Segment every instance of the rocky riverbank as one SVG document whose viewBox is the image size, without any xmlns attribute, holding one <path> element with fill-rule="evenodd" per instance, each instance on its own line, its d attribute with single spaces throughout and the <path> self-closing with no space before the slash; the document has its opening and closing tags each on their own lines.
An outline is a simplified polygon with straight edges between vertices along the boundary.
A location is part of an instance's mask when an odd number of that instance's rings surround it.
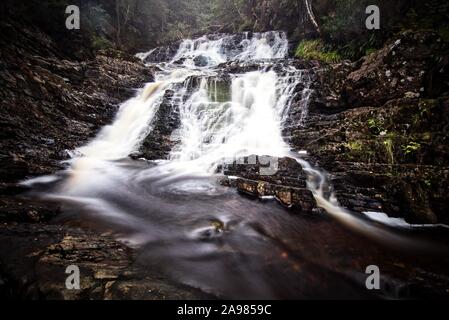
<svg viewBox="0 0 449 320">
<path fill-rule="evenodd" d="M 303 126 L 295 126 L 294 115 L 292 115 L 292 125 L 284 131 L 295 149 L 307 150 L 314 163 L 328 172 L 336 193 L 343 206 L 356 211 L 383 211 L 394 216 L 404 216 L 409 222 L 426 223 L 449 223 L 447 195 L 449 176 L 447 131 L 449 127 L 448 108 L 449 104 L 448 75 L 448 47 L 439 36 L 431 32 L 414 32 L 408 31 L 397 35 L 381 49 L 356 62 L 317 66 L 313 71 L 316 81 L 312 82 L 314 91 L 311 101 L 308 119 Z"/>
</svg>

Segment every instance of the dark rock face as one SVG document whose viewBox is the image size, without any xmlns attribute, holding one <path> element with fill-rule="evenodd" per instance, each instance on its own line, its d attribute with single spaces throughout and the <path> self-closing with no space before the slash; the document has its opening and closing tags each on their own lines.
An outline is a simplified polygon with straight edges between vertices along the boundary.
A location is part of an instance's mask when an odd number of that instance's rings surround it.
<svg viewBox="0 0 449 320">
<path fill-rule="evenodd" d="M 133 158 L 143 158 L 150 160 L 167 159 L 170 152 L 178 142 L 172 133 L 180 126 L 179 110 L 176 106 L 174 99 L 175 92 L 172 90 L 168 90 L 164 96 L 163 101 L 154 117 L 151 125 L 152 129 L 150 134 L 145 138 L 139 151 L 132 155 Z"/>
<path fill-rule="evenodd" d="M 167 46 L 155 48 L 152 52 L 145 57 L 144 62 L 147 63 L 155 63 L 166 62 L 172 60 L 175 56 L 179 48 L 181 41 L 177 41 Z"/>
<path fill-rule="evenodd" d="M 52 41 L 43 34 L 5 22 L 2 26 L 0 41 L 2 47 L 0 63 L 1 98 L 0 119 L 2 129 L 0 139 L 0 175 L 2 181 L 15 181 L 30 175 L 38 175 L 52 172 L 61 166 L 59 162 L 69 156 L 66 150 L 72 150 L 94 136 L 100 128 L 111 121 L 117 109 L 117 105 L 133 95 L 134 89 L 139 87 L 145 82 L 152 81 L 152 71 L 134 58 L 114 51 L 100 52 L 94 60 L 83 62 L 71 61 L 60 55 Z"/>
<path fill-rule="evenodd" d="M 449 51 L 437 35 L 430 32 L 405 32 L 386 44 L 384 48 L 353 64 L 347 62 L 331 65 L 317 65 L 310 70 L 314 78 L 308 118 L 304 125 L 300 125 L 293 112 L 289 120 L 292 124 L 283 133 L 295 148 L 307 150 L 311 156 L 313 163 L 329 172 L 339 200 L 346 207 L 359 211 L 383 211 L 395 216 L 400 215 L 413 222 L 449 222 L 448 207 L 445 195 L 448 189 L 448 151 L 447 130 L 449 126 L 448 115 L 448 84 L 446 55 Z M 440 83 L 437 87 L 431 79 L 437 78 Z M 300 108 L 297 104 L 292 109 Z"/>
</svg>

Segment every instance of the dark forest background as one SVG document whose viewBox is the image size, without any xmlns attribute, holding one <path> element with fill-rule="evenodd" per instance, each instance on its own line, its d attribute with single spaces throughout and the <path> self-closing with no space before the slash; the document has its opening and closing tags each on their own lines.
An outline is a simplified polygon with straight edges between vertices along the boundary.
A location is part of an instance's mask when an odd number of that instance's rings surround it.
<svg viewBox="0 0 449 320">
<path fill-rule="evenodd" d="M 80 0 L 31 0 L 23 1 L 3 0 L 1 4 L 2 16 L 8 19 L 30 23 L 42 29 L 62 44 L 63 50 L 74 56 L 80 56 L 110 47 L 131 52 L 145 51 L 152 47 L 180 39 L 206 33 L 219 32 L 282 30 L 288 32 L 291 42 L 298 42 L 303 39 L 320 38 L 330 50 L 334 50 L 344 58 L 355 59 L 363 55 L 368 51 L 380 47 L 385 40 L 394 33 L 408 28 L 419 29 L 436 29 L 444 39 L 449 39 L 449 29 L 446 25 L 449 17 L 449 3 L 445 0 L 413 1 L 407 0 Z M 381 30 L 368 32 L 365 26 L 365 7 L 371 4 L 377 4 L 381 9 Z M 81 10 L 81 30 L 77 32 L 65 29 L 65 7 L 70 4 L 78 5 Z M 311 4 L 319 29 L 312 24 L 306 10 L 307 3 Z"/>
</svg>

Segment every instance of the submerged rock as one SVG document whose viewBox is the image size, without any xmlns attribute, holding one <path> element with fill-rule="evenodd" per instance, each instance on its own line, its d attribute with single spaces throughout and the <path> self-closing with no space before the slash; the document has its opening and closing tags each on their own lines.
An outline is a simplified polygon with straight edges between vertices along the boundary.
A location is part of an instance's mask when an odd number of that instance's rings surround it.
<svg viewBox="0 0 449 320">
<path fill-rule="evenodd" d="M 198 56 L 197 56 L 193 59 L 195 66 L 199 67 L 203 67 L 208 66 L 210 62 L 208 58 L 206 56 L 200 55 Z"/>
</svg>

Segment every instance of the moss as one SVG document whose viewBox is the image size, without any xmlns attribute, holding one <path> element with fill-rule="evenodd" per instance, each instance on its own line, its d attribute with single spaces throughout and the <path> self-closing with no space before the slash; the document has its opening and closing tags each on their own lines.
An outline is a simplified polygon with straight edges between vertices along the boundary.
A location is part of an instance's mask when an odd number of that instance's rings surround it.
<svg viewBox="0 0 449 320">
<path fill-rule="evenodd" d="M 335 51 L 328 51 L 321 40 L 302 40 L 296 49 L 295 56 L 301 58 L 312 60 L 318 60 L 323 61 L 328 63 L 337 62 L 341 61 L 341 56 Z"/>
<path fill-rule="evenodd" d="M 413 132 L 417 132 L 425 130 L 429 130 L 434 125 L 435 121 L 439 121 L 438 118 L 438 113 L 439 101 L 435 99 L 422 99 L 416 104 L 411 104 L 407 106 L 403 106 L 400 115 L 399 121 L 404 121 L 407 117 L 411 119 L 411 123 L 413 127 L 409 129 Z"/>
<path fill-rule="evenodd" d="M 373 151 L 372 146 L 368 141 L 364 141 L 357 140 L 353 141 L 348 141 L 345 145 L 348 151 L 346 154 L 346 159 L 352 161 L 360 161 L 370 163 L 376 159 L 376 155 L 375 151 Z"/>
<path fill-rule="evenodd" d="M 422 135 L 422 140 L 429 142 L 432 140 L 432 134 L 429 132 L 424 132 Z"/>
<path fill-rule="evenodd" d="M 394 164 L 395 159 L 394 158 L 394 140 L 391 136 L 384 139 L 383 144 L 387 155 L 388 161 L 390 164 Z"/>
<path fill-rule="evenodd" d="M 425 186 L 430 188 L 431 186 L 432 188 L 432 183 L 431 179 L 427 178 L 428 179 L 424 179 L 423 182 Z"/>
<path fill-rule="evenodd" d="M 370 47 L 371 48 L 367 48 L 365 51 L 365 55 L 369 55 L 377 51 L 378 49 Z"/>
<path fill-rule="evenodd" d="M 114 47 L 113 46 L 113 45 L 110 41 L 105 38 L 101 36 L 93 36 L 92 41 L 92 45 L 93 49 L 97 51 L 106 49 Z"/>
<path fill-rule="evenodd" d="M 426 99 L 424 100 L 420 100 L 418 105 L 420 114 L 420 116 L 430 116 L 435 108 L 437 108 L 439 104 L 437 99 Z"/>
<path fill-rule="evenodd" d="M 354 151 L 361 151 L 363 147 L 361 142 L 359 141 L 351 141 L 346 144 L 346 145 L 349 150 Z"/>
<path fill-rule="evenodd" d="M 413 141 L 411 141 L 406 145 L 401 146 L 401 147 L 403 151 L 406 155 L 414 154 L 419 150 L 421 149 L 421 144 L 417 142 Z"/>
<path fill-rule="evenodd" d="M 384 131 L 384 127 L 382 121 L 378 119 L 374 118 L 371 118 L 367 120 L 368 129 L 369 128 L 371 133 L 375 135 L 379 135 L 380 133 Z"/>
</svg>

